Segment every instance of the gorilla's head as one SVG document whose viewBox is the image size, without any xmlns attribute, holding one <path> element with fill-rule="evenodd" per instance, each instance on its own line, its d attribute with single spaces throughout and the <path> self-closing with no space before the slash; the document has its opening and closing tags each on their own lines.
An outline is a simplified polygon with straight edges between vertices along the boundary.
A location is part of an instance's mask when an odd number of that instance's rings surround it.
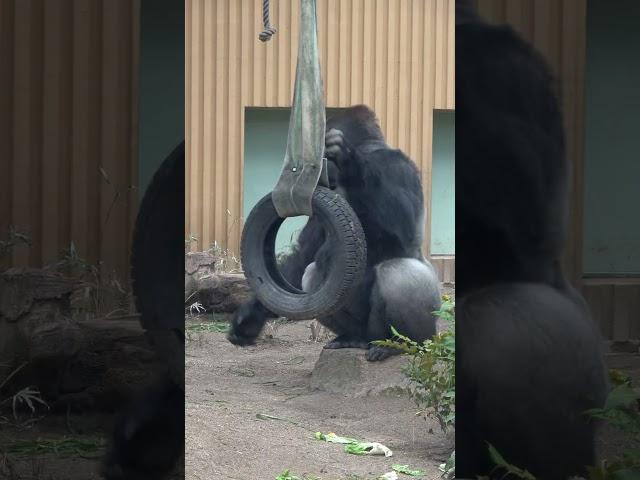
<svg viewBox="0 0 640 480">
<path fill-rule="evenodd" d="M 363 143 L 369 141 L 384 141 L 384 137 L 375 114 L 370 108 L 364 105 L 358 105 L 347 108 L 328 120 L 326 126 L 326 132 L 334 128 L 340 130 L 349 141 L 352 146 L 357 148 Z"/>
</svg>

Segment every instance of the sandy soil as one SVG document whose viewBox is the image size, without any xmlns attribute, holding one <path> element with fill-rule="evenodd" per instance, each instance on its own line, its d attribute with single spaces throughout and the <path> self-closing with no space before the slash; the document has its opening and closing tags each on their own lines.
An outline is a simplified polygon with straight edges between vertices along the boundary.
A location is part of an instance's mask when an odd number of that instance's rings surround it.
<svg viewBox="0 0 640 480">
<path fill-rule="evenodd" d="M 281 324 L 271 338 L 262 339 L 256 346 L 241 348 L 231 345 L 222 333 L 190 332 L 186 350 L 186 480 L 224 479 L 261 480 L 274 479 L 286 469 L 298 475 L 314 475 L 324 480 L 376 478 L 391 469 L 391 464 L 406 464 L 426 472 L 425 479 L 441 478 L 437 466 L 445 461 L 453 447 L 453 437 L 442 434 L 435 422 L 429 423 L 415 416 L 416 406 L 409 397 L 385 394 L 354 399 L 344 395 L 313 391 L 309 387 L 310 375 L 324 343 L 310 340 L 310 321 Z M 364 440 L 382 442 L 394 451 L 393 458 L 348 455 L 340 445 L 315 440 L 312 434 L 317 431 L 331 432 Z M 283 420 L 264 420 L 257 418 L 258 413 L 272 415 Z"/>
</svg>

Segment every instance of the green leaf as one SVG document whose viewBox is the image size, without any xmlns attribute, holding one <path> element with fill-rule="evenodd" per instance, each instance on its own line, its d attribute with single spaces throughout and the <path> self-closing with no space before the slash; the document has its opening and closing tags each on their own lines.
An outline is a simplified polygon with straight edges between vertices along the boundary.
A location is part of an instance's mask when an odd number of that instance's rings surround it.
<svg viewBox="0 0 640 480">
<path fill-rule="evenodd" d="M 289 470 L 285 470 L 284 472 L 277 476 L 275 480 L 301 480 L 300 477 L 290 474 Z"/>
<path fill-rule="evenodd" d="M 493 445 L 489 444 L 489 454 L 491 459 L 496 465 L 501 466 L 507 466 L 508 464 L 506 461 L 497 450 Z"/>
<path fill-rule="evenodd" d="M 320 432 L 316 432 L 314 435 L 315 438 L 319 440 L 323 440 L 327 442 L 333 443 L 344 444 L 354 444 L 359 443 L 358 440 L 346 437 L 339 436 L 332 432 L 328 433 L 329 434 L 324 434 Z"/>
<path fill-rule="evenodd" d="M 628 384 L 623 384 L 614 388 L 609 394 L 606 401 L 604 409 L 608 410 L 616 408 L 627 407 L 639 399 L 640 395 L 636 392 Z"/>
<path fill-rule="evenodd" d="M 420 470 L 414 470 L 410 469 L 408 465 L 401 465 L 395 464 L 397 465 L 392 465 L 392 469 L 397 472 L 400 473 L 411 476 L 422 476 L 426 473 Z"/>
<path fill-rule="evenodd" d="M 640 468 L 625 468 L 615 472 L 610 476 L 611 480 L 636 480 L 640 479 Z"/>
<path fill-rule="evenodd" d="M 496 468 L 500 468 L 506 470 L 506 472 L 516 476 L 524 480 L 537 480 L 531 473 L 526 470 L 522 469 L 508 463 L 496 449 L 490 444 L 488 444 L 489 451 L 490 457 L 495 464 L 496 464 Z"/>
<path fill-rule="evenodd" d="M 345 445 L 345 452 L 348 453 L 356 455 L 366 455 L 370 449 L 370 446 L 368 449 L 364 444 L 358 443 L 354 443 L 350 444 Z"/>
</svg>

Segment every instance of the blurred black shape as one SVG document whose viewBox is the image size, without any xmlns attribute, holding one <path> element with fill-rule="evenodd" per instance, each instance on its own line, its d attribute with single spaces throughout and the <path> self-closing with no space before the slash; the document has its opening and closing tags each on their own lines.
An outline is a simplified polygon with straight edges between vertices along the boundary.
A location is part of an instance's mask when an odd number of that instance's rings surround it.
<svg viewBox="0 0 640 480">
<path fill-rule="evenodd" d="M 183 141 L 164 161 L 154 176 L 146 192 L 137 217 L 132 249 L 132 280 L 137 309 L 141 315 L 141 321 L 156 352 L 164 362 L 165 372 L 155 385 L 139 393 L 122 412 L 116 422 L 109 452 L 106 460 L 105 473 L 107 479 L 160 478 L 176 466 L 184 447 L 184 266 L 184 172 L 185 150 Z"/>
<path fill-rule="evenodd" d="M 554 79 L 541 55 L 508 26 L 492 26 L 480 19 L 469 2 L 456 1 L 456 294 L 457 298 L 456 417 L 456 478 L 475 478 L 481 474 L 494 478 L 515 478 L 495 469 L 489 454 L 489 443 L 509 462 L 532 473 L 538 480 L 562 479 L 586 473 L 586 466 L 595 464 L 595 425 L 584 412 L 603 405 L 608 388 L 600 334 L 581 295 L 567 281 L 560 265 L 567 233 L 569 166 L 566 156 L 562 114 L 554 87 Z"/>
</svg>

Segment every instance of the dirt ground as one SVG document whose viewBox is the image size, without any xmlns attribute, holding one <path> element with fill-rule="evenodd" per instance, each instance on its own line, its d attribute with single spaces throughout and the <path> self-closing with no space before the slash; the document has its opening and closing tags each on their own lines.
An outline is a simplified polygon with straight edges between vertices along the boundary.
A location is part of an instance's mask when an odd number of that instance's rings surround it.
<svg viewBox="0 0 640 480">
<path fill-rule="evenodd" d="M 390 470 L 391 464 L 404 464 L 426 471 L 425 479 L 439 479 L 437 466 L 445 460 L 453 447 L 453 436 L 444 436 L 435 424 L 414 417 L 415 405 L 408 397 L 386 394 L 353 398 L 343 395 L 309 390 L 311 375 L 324 343 L 312 341 L 308 321 L 281 325 L 266 332 L 273 338 L 265 338 L 256 346 L 242 349 L 231 345 L 222 333 L 189 332 L 186 350 L 187 399 L 186 404 L 186 475 L 176 472 L 171 479 L 206 480 L 271 480 L 287 469 L 298 475 L 311 474 L 323 480 L 356 480 L 371 479 Z M 10 412 L 5 409 L 0 414 L 0 480 L 98 480 L 100 460 L 104 454 L 104 442 L 113 420 L 111 414 L 51 414 L 39 409 L 38 422 L 16 424 Z M 363 440 L 380 442 L 393 449 L 394 457 L 362 457 L 346 454 L 341 446 L 314 440 L 315 431 L 333 432 Z M 606 458 L 612 458 L 628 445 L 628 439 L 609 426 L 601 431 L 598 444 L 600 453 Z M 608 358 L 609 367 L 620 369 L 632 375 L 636 385 L 640 382 L 640 357 L 636 354 L 610 354 Z M 259 419 L 258 414 L 272 415 L 280 420 Z M 201 323 L 204 319 L 190 319 L 189 323 Z"/>
<path fill-rule="evenodd" d="M 324 343 L 311 340 L 310 321 L 281 324 L 275 331 L 267 332 L 274 338 L 264 338 L 255 346 L 240 348 L 229 343 L 223 333 L 189 332 L 186 349 L 186 480 L 224 479 L 229 480 L 271 480 L 287 469 L 298 475 L 314 475 L 322 480 L 373 479 L 391 470 L 392 464 L 401 464 L 425 471 L 424 479 L 440 479 L 438 465 L 445 462 L 454 445 L 453 434 L 444 436 L 435 422 L 427 422 L 415 416 L 416 406 L 406 395 L 384 394 L 355 398 L 341 394 L 312 391 L 309 386 L 312 371 Z M 330 432 L 363 440 L 383 443 L 393 451 L 393 457 L 358 456 L 345 453 L 342 446 L 315 440 L 312 435 L 317 431 Z M 258 414 L 272 415 L 282 420 L 257 419 Z"/>
</svg>

